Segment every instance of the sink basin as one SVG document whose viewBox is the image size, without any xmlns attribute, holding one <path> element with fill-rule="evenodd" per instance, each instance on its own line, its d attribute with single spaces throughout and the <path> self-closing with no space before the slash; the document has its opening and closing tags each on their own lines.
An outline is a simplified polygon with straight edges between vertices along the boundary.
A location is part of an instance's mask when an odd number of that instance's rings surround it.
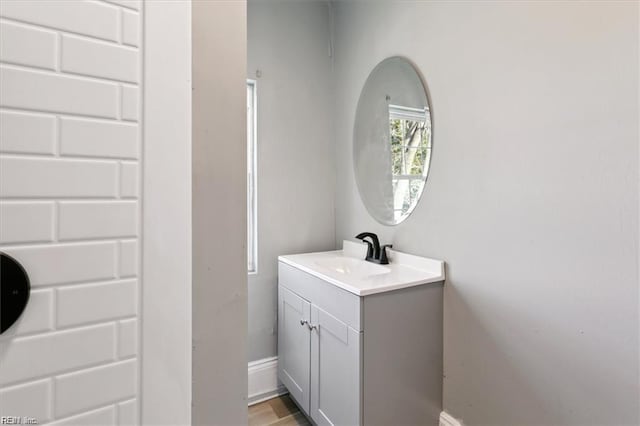
<svg viewBox="0 0 640 426">
<path fill-rule="evenodd" d="M 441 282 L 445 280 L 444 262 L 439 260 L 421 257 L 387 249 L 387 254 L 391 263 L 384 265 L 376 264 L 364 260 L 367 249 L 364 243 L 344 240 L 343 249 L 334 251 L 298 254 L 279 256 L 279 261 L 294 267 L 359 296 L 363 296 L 425 284 Z"/>
<path fill-rule="evenodd" d="M 360 259 L 353 258 L 342 256 L 337 256 L 331 258 L 319 260 L 314 262 L 319 266 L 342 274 L 356 276 L 362 278 L 383 274 L 387 274 L 391 272 L 390 268 L 389 268 Z"/>
</svg>

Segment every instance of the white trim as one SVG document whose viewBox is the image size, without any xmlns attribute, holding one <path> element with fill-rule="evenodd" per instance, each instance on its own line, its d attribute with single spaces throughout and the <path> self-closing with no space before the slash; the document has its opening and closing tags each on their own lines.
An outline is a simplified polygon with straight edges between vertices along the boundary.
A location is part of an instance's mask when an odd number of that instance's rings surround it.
<svg viewBox="0 0 640 426">
<path fill-rule="evenodd" d="M 248 275 L 258 275 L 258 269 L 258 188 L 257 190 L 258 181 L 257 177 L 258 169 L 257 136 L 257 81 L 253 79 L 247 79 L 247 86 L 252 86 L 252 105 L 251 140 L 247 140 L 248 144 L 247 161 L 251 161 L 251 166 L 252 180 L 251 184 L 252 190 L 252 199 L 250 203 L 248 202 L 248 207 L 252 212 L 252 223 L 249 224 L 252 226 L 252 243 L 251 241 L 252 251 L 251 256 L 253 263 L 253 268 L 248 270 Z M 249 151 L 249 144 L 251 146 Z"/>
<path fill-rule="evenodd" d="M 192 14 L 190 1 L 159 2 L 145 0 L 143 18 L 143 84 L 139 95 L 143 101 L 143 178 L 140 184 L 142 191 L 142 230 L 143 240 L 141 256 L 142 280 L 141 290 L 140 383 L 140 425 L 191 425 L 192 375 L 192 203 L 191 107 L 192 79 L 191 30 Z"/>
<path fill-rule="evenodd" d="M 439 422 L 439 426 L 463 426 L 463 423 L 444 411 L 442 411 L 440 415 Z"/>
<path fill-rule="evenodd" d="M 284 394 L 288 392 L 282 384 L 277 378 L 277 368 L 278 356 L 254 361 L 248 363 L 248 405 L 250 406 L 255 404 Z"/>
<path fill-rule="evenodd" d="M 389 111 L 389 119 L 403 119 L 424 122 L 426 122 L 427 112 L 429 112 L 429 107 L 421 108 L 417 108 L 398 105 L 390 104 L 388 105 Z"/>
</svg>

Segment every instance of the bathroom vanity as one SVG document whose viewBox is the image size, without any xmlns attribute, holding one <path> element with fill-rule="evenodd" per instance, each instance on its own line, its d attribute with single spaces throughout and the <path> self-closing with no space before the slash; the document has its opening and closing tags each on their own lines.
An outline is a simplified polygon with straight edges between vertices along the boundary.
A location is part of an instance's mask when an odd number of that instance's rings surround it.
<svg viewBox="0 0 640 426">
<path fill-rule="evenodd" d="M 341 251 L 279 256 L 278 317 L 278 376 L 302 410 L 318 425 L 437 425 L 442 403 L 442 306 L 444 275 L 444 262 L 410 255 L 389 250 L 390 264 L 380 265 L 365 261 L 361 244 L 345 241 Z"/>
</svg>

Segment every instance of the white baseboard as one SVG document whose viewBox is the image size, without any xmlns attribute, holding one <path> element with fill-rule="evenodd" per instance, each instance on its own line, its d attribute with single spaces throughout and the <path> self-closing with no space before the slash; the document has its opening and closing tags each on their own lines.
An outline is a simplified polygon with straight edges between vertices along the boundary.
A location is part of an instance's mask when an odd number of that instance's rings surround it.
<svg viewBox="0 0 640 426">
<path fill-rule="evenodd" d="M 463 426 L 462 422 L 461 421 L 456 419 L 449 414 L 444 411 L 442 411 L 440 415 L 439 422 L 439 426 Z"/>
<path fill-rule="evenodd" d="M 286 388 L 281 384 L 277 378 L 277 357 L 272 357 L 250 362 L 248 363 L 248 405 L 252 405 L 278 396 L 287 393 Z"/>
</svg>

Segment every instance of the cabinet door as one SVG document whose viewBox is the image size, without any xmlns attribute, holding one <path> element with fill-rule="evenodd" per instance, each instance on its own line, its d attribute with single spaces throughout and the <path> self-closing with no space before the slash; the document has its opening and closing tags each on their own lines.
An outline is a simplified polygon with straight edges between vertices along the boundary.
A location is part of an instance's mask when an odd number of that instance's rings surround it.
<svg viewBox="0 0 640 426">
<path fill-rule="evenodd" d="M 278 374 L 279 378 L 302 409 L 308 414 L 310 401 L 309 383 L 310 379 L 310 331 L 307 324 L 310 320 L 310 303 L 303 299 L 284 287 L 279 286 L 278 299 L 279 303 L 278 312 Z"/>
<path fill-rule="evenodd" d="M 316 306 L 311 305 L 311 324 L 316 327 L 311 331 L 311 417 L 319 425 L 337 425 L 342 426 L 359 425 L 361 417 L 361 375 L 360 364 L 361 340 L 362 334 L 354 330 L 341 321 Z"/>
</svg>

